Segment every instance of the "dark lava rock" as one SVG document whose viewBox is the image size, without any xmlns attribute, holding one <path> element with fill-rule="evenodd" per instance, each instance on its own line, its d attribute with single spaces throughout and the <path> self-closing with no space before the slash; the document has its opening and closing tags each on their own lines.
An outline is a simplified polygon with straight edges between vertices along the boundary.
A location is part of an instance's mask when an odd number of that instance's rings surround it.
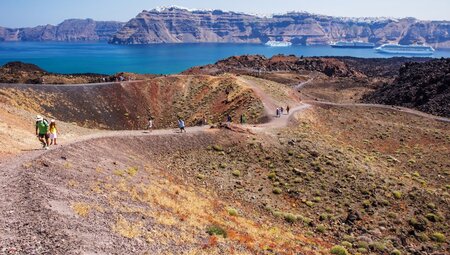
<svg viewBox="0 0 450 255">
<path fill-rule="evenodd" d="M 392 105 L 396 105 L 415 109 L 432 114 L 446 117 L 450 117 L 450 59 L 441 59 L 437 60 L 433 60 L 423 63 L 412 62 L 404 64 L 400 69 L 398 77 L 390 84 L 385 84 L 373 92 L 367 95 L 363 99 L 364 102 Z"/>
</svg>

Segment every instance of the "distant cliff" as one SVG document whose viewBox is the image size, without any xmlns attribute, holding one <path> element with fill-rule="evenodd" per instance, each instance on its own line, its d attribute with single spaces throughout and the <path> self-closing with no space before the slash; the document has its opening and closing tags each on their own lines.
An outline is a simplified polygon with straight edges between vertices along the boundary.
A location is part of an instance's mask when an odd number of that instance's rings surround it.
<svg viewBox="0 0 450 255">
<path fill-rule="evenodd" d="M 39 26 L 32 28 L 20 28 L 16 29 L 0 27 L 0 41 L 108 41 L 114 44 L 188 43 L 264 43 L 270 40 L 281 40 L 303 45 L 314 45 L 327 44 L 331 41 L 344 40 L 357 40 L 373 42 L 377 44 L 390 43 L 410 44 L 417 43 L 426 43 L 436 48 L 450 48 L 450 21 L 422 21 L 412 18 L 397 19 L 361 18 L 343 18 L 295 12 L 269 17 L 261 17 L 240 13 L 216 10 L 210 11 L 196 10 L 194 11 L 173 7 L 156 10 L 144 11 L 126 23 L 110 21 L 106 22 L 89 19 L 73 19 L 67 20 L 55 26 L 51 25 Z"/>
<path fill-rule="evenodd" d="M 144 11 L 124 25 L 116 35 L 111 39 L 109 43 L 120 44 L 182 43 L 215 42 L 248 43 L 262 43 L 271 40 L 283 40 L 302 45 L 327 44 L 331 41 L 340 40 L 359 40 L 372 42 L 378 44 L 391 42 L 404 44 L 421 43 L 426 43 L 438 48 L 450 48 L 450 21 L 421 21 L 413 18 L 397 19 L 361 19 L 341 18 L 303 13 L 290 13 L 282 15 L 275 15 L 270 18 L 232 12 L 224 12 L 219 10 L 209 11 L 191 11 L 173 7 L 158 10 Z"/>
<path fill-rule="evenodd" d="M 0 41 L 107 41 L 125 24 L 121 22 L 107 21 L 95 21 L 91 19 L 70 19 L 64 21 L 56 26 L 52 25 L 39 26 L 31 28 L 23 28 L 13 29 L 0 27 Z"/>
</svg>

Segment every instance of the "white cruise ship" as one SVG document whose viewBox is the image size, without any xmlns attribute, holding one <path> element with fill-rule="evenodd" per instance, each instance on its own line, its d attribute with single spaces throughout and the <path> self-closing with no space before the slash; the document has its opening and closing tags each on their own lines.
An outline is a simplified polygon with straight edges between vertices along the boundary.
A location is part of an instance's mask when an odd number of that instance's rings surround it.
<svg viewBox="0 0 450 255">
<path fill-rule="evenodd" d="M 367 42 L 357 41 L 337 41 L 339 42 L 334 42 L 330 43 L 330 46 L 334 48 L 374 48 L 375 46 L 375 44 Z"/>
<path fill-rule="evenodd" d="M 271 40 L 264 44 L 267 46 L 274 47 L 288 47 L 292 45 L 292 43 L 290 42 L 279 41 L 275 41 Z"/>
<path fill-rule="evenodd" d="M 384 44 L 379 47 L 375 50 L 381 53 L 394 54 L 420 55 L 432 55 L 435 51 L 433 47 L 426 45 L 409 45 L 389 44 Z"/>
</svg>

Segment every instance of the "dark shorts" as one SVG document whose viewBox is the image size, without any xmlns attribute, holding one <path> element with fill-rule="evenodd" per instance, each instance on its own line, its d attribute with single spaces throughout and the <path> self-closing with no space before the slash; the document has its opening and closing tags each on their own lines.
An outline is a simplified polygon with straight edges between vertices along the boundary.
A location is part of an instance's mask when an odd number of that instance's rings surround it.
<svg viewBox="0 0 450 255">
<path fill-rule="evenodd" d="M 48 139 L 50 137 L 49 134 L 39 134 L 38 137 L 40 138 L 44 138 Z"/>
</svg>

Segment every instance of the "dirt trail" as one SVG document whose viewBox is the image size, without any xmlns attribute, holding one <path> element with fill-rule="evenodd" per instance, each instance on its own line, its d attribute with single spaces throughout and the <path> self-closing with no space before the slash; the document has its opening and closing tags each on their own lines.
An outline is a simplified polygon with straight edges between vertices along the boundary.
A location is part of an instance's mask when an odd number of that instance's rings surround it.
<svg viewBox="0 0 450 255">
<path fill-rule="evenodd" d="M 295 86 L 295 90 L 299 92 L 307 98 L 309 99 L 302 101 L 307 104 L 312 105 L 325 105 L 345 107 L 364 107 L 377 108 L 393 110 L 414 115 L 417 116 L 422 117 L 433 120 L 445 122 L 450 122 L 449 118 L 437 116 L 426 113 L 416 110 L 408 108 L 398 106 L 390 105 L 372 104 L 358 103 L 339 103 L 324 101 L 320 99 L 312 100 L 313 97 L 300 90 L 304 87 L 309 84 L 313 81 L 315 77 L 312 78 Z"/>
</svg>

